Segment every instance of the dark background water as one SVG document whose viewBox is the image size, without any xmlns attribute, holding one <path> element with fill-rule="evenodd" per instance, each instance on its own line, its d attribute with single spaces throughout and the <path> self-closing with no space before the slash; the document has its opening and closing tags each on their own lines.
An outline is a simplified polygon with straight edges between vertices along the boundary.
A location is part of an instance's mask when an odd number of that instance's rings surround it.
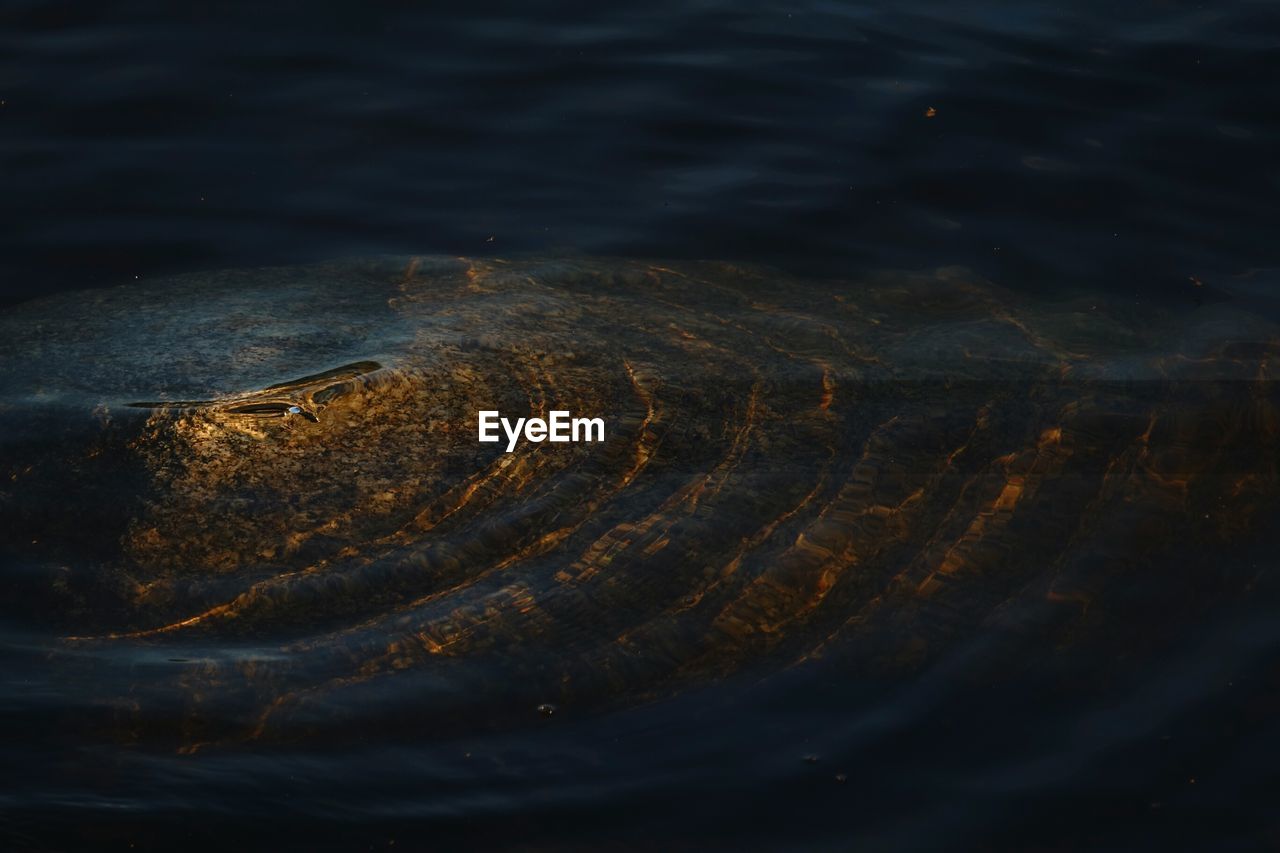
<svg viewBox="0 0 1280 853">
<path fill-rule="evenodd" d="M 965 263 L 1007 286 L 1036 290 L 1084 284 L 1125 292 L 1186 296 L 1192 275 L 1211 285 L 1280 262 L 1275 232 L 1280 128 L 1273 74 L 1280 60 L 1280 16 L 1271 0 L 1096 2 L 805 2 L 489 3 L 469 9 L 406 4 L 74 4 L 9 0 L 0 11 L 0 277 L 11 299 L 63 288 L 110 285 L 166 273 L 385 252 L 452 253 L 572 252 L 757 260 L 803 271 L 849 273 L 866 268 Z"/>
<path fill-rule="evenodd" d="M 613 254 L 744 259 L 822 275 L 963 262 L 1008 287 L 1043 292 L 1082 285 L 1147 299 L 1196 300 L 1206 291 L 1263 293 L 1278 282 L 1280 8 L 1273 2 L 802 2 L 494 3 L 476 6 L 269 4 L 71 4 L 9 0 L 0 9 L 0 286 L 8 303 L 54 290 L 110 286 L 169 273 L 388 252 Z M 265 757 L 261 766 L 150 767 L 147 755 L 58 755 L 12 738 L 3 829 L 12 840 L 55 849 L 87 843 L 201 842 L 212 824 L 231 837 L 363 849 L 415 842 L 639 847 L 678 836 L 693 846 L 869 845 L 870 849 L 1228 847 L 1280 842 L 1274 817 L 1280 735 L 1280 644 L 1269 609 L 1258 604 L 1193 627 L 1159 669 L 1129 674 L 1125 687 L 1056 698 L 1059 672 L 989 690 L 944 675 L 905 685 L 832 685 L 820 674 L 755 693 L 709 691 L 670 705 L 565 727 L 505 734 L 476 753 L 506 758 L 479 774 L 410 749 Z M 71 766 L 97 800 L 70 803 L 39 791 Z M 12 670 L 5 689 L 22 690 L 23 672 Z M 91 812 L 88 830 L 65 818 Z M 95 779 L 123 786 L 116 800 Z"/>
</svg>

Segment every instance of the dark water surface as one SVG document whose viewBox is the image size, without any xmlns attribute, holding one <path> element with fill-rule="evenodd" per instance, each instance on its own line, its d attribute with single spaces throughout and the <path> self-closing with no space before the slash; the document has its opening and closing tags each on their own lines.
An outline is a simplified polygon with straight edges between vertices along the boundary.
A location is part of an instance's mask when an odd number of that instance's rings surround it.
<svg viewBox="0 0 1280 853">
<path fill-rule="evenodd" d="M 163 11 L 143 4 L 14 2 L 0 7 L 0 278 L 7 340 L 0 346 L 0 514 L 7 527 L 0 542 L 0 839 L 15 849 L 248 846 L 315 849 L 1267 849 L 1280 845 L 1280 588 L 1277 584 L 1275 318 L 1279 312 L 1280 8 L 1273 2 L 794 3 L 494 4 L 468 11 L 285 3 Z M 102 443 L 130 461 L 116 470 L 84 436 L 110 420 L 171 439 L 163 408 L 120 415 L 124 403 L 262 395 L 293 379 L 309 401 L 346 365 L 342 393 L 398 424 L 387 387 L 417 406 L 456 360 L 507 353 L 515 329 L 614 364 L 607 379 L 552 363 L 549 374 L 582 400 L 633 400 L 627 372 L 647 358 L 677 413 L 652 478 L 599 516 L 600 531 L 659 500 L 727 442 L 762 369 L 770 406 L 794 405 L 814 433 L 773 431 L 685 524 L 684 561 L 656 549 L 543 634 L 500 630 L 438 676 L 430 664 L 289 714 L 268 737 L 244 727 L 282 691 L 396 665 L 368 655 L 406 631 L 362 634 L 363 646 L 304 644 L 433 590 L 380 551 L 398 585 L 311 589 L 299 611 L 266 611 L 263 627 L 85 645 L 64 638 L 144 631 L 199 611 L 283 570 L 253 549 L 285 507 L 308 513 L 306 487 L 257 511 L 239 492 L 181 482 L 178 444 Z M 1005 381 L 1032 390 L 964 469 L 980 484 L 997 452 L 1043 450 L 1069 398 L 1100 417 L 1067 427 L 1073 460 L 1000 553 L 981 553 L 978 591 L 805 659 L 841 614 L 827 611 L 756 657 L 735 647 L 682 681 L 666 678 L 693 636 L 673 631 L 633 654 L 586 653 L 619 622 L 680 594 L 704 547 L 723 556 L 798 489 L 833 497 L 879 429 L 919 417 L 938 426 L 874 447 L 887 490 L 947 456 L 953 432 L 986 422 L 985 402 L 1006 400 Z M 616 274 L 621 261 L 538 268 L 536 297 L 516 289 L 456 321 L 431 321 L 429 273 L 368 272 L 369 287 L 311 289 L 311 273 L 251 274 L 249 291 L 172 274 L 403 253 L 480 256 L 713 258 L 785 270 L 746 303 L 715 302 L 733 267 L 680 282 Z M 1076 586 L 1066 604 L 1044 591 L 1058 550 L 1134 571 L 1123 583 Z M 957 302 L 947 282 L 869 297 L 885 269 L 928 269 L 967 266 L 983 296 Z M 1119 459 L 1160 488 L 1114 495 L 1072 535 L 1077 498 Z M 222 404 L 173 421 L 183 448 L 235 457 L 219 430 L 243 413 Z M 551 491 L 480 519 L 476 540 L 524 543 L 499 522 L 532 508 L 560 520 L 579 494 Z M 188 549 L 171 559 L 132 528 L 125 558 L 107 532 L 158 493 L 157 529 Z M 1107 381 L 1138 382 L 1132 392 L 998 371 L 1085 363 Z M 392 481 L 409 477 L 384 451 L 405 435 L 341 445 Z M 226 363 L 230 316 L 263 317 L 250 357 Z M 1156 462 L 1126 457 L 1153 411 L 1170 426 Z M 1176 507 L 1152 502 L 1186 468 L 1210 484 Z M 903 534 L 925 554 L 947 539 L 940 510 Z M 929 385 L 961 362 L 982 381 L 974 398 Z M 284 470 L 273 447 L 328 448 L 265 428 L 264 471 Z M 319 453 L 311 477 L 342 484 L 341 454 Z M 684 351 L 680 329 L 716 344 L 715 357 Z M 850 579 L 830 601 L 881 601 Z M 329 558 L 348 542 L 336 534 L 298 559 Z M 133 600 L 116 575 L 163 583 Z M 867 377 L 857 358 L 879 354 L 887 374 Z M 422 625 L 449 627 L 451 617 L 423 610 Z M 825 441 L 841 474 L 820 473 Z M 71 301 L 17 307 L 54 291 Z M 751 571 L 771 571 L 768 539 Z M 789 273 L 844 282 L 801 286 Z M 551 576 L 556 551 L 528 570 Z M 563 670 L 588 687 L 556 688 Z M 562 325 L 582 307 L 581 336 Z"/>
<path fill-rule="evenodd" d="M 355 5 L 336 12 L 304 3 L 194 7 L 175 17 L 146 4 L 14 2 L 0 10 L 0 161 L 7 226 L 0 236 L 0 275 L 12 295 L 112 284 L 169 272 L 391 252 L 480 253 L 566 250 L 634 256 L 740 258 L 822 271 L 965 263 L 1014 288 L 1047 289 L 1086 282 L 1121 292 L 1186 294 L 1190 275 L 1210 284 L 1280 263 L 1274 232 L 1280 121 L 1271 76 L 1280 40 L 1280 18 L 1270 0 L 1038 3 L 951 2 L 815 3 L 488 4 L 474 12 Z"/>
</svg>

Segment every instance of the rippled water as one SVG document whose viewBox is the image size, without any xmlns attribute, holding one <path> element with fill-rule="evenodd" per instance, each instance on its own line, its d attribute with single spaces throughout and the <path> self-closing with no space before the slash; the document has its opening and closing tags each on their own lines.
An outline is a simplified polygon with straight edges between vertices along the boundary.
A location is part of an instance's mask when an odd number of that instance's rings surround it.
<svg viewBox="0 0 1280 853">
<path fill-rule="evenodd" d="M 1266 69 L 1274 65 L 1280 28 L 1271 2 L 1005 3 L 648 3 L 625 10 L 610 4 L 496 4 L 472 15 L 277 4 L 159 17 L 143 4 L 7 3 L 0 33 L 5 204 L 15 223 L 0 236 L 5 285 L 20 293 L 116 283 L 168 272 L 387 252 L 485 253 L 535 250 L 749 259 L 823 271 L 965 263 L 1013 287 L 1046 289 L 1088 281 L 1126 292 L 1187 294 L 1189 275 L 1209 283 L 1279 263 L 1273 233 L 1278 121 Z"/>
<path fill-rule="evenodd" d="M 0 13 L 0 269 L 7 306 L 0 320 L 1 617 L 0 835 L 17 848 L 245 844 L 349 849 L 438 847 L 1006 849 L 1240 848 L 1280 843 L 1273 807 L 1280 750 L 1276 565 L 1276 99 L 1265 71 L 1280 59 L 1280 14 L 1270 2 L 1028 5 L 910 3 L 499 5 L 469 15 L 280 5 L 159 17 L 139 4 L 10 3 Z M 603 447 L 480 448 L 471 431 L 481 402 L 524 415 L 557 400 L 610 417 Z M 213 275 L 198 271 L 372 256 L 379 259 Z"/>
</svg>

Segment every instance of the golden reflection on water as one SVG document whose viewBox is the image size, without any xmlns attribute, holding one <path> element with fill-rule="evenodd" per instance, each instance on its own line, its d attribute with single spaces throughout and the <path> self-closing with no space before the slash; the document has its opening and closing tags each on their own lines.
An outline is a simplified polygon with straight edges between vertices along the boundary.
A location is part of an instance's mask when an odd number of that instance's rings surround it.
<svg viewBox="0 0 1280 853">
<path fill-rule="evenodd" d="M 1193 593 L 1220 588 L 1211 564 L 1193 563 L 1196 576 L 1165 577 L 1168 554 L 1210 553 L 1252 533 L 1256 513 L 1275 505 L 1277 338 L 1273 326 L 1229 314 L 1208 334 L 1181 316 L 1082 301 L 1036 305 L 957 270 L 876 276 L 858 283 L 782 281 L 776 273 L 727 265 L 416 259 L 396 264 L 330 265 L 277 282 L 269 269 L 202 294 L 241 306 L 246 326 L 221 325 L 200 343 L 205 355 L 225 351 L 238 370 L 265 376 L 307 361 L 305 340 L 274 336 L 270 322 L 248 311 L 255 291 L 312 294 L 326 338 L 312 342 L 311 371 L 200 398 L 110 399 L 102 411 L 130 434 L 110 451 L 135 461 L 146 476 L 94 594 L 116 597 L 88 627 L 61 637 L 66 651 L 195 647 L 212 653 L 128 688 L 139 715 L 149 698 L 180 696 L 186 715 L 181 747 L 286 733 L 349 705 L 413 702 L 447 687 L 477 706 L 516 694 L 583 706 L 636 701 L 739 672 L 764 673 L 836 652 L 864 671 L 910 670 L 961 638 L 985 631 L 1105 642 L 1118 617 L 1106 604 L 1115 582 L 1172 583 Z M 510 455 L 474 439 L 479 409 L 541 417 L 554 408 L 609 421 L 604 444 L 521 444 Z M 248 642 L 262 654 L 215 654 Z M 177 342 L 152 339 L 154 360 Z M 140 354 L 135 370 L 165 372 Z"/>
</svg>

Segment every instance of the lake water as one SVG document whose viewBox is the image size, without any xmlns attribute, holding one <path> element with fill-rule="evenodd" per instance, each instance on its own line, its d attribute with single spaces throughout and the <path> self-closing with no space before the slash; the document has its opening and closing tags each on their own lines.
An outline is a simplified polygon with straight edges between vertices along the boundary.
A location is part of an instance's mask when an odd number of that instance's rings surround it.
<svg viewBox="0 0 1280 853">
<path fill-rule="evenodd" d="M 3 605 L 0 609 L 0 834 L 13 849 L 241 846 L 310 849 L 1266 849 L 1280 844 L 1280 589 L 1277 585 L 1275 323 L 1280 314 L 1280 111 L 1270 70 L 1280 65 L 1280 9 L 1272 2 L 793 3 L 495 4 L 468 12 L 291 3 L 177 10 L 16 0 L 0 11 L 0 354 L 0 433 Z M 579 476 L 532 467 L 468 529 L 405 527 L 470 476 L 464 445 L 419 431 L 421 406 L 478 400 L 485 388 L 527 406 L 536 385 L 615 411 L 624 448 Z M 923 513 L 882 534 L 925 563 L 977 542 L 1025 492 L 1025 516 L 973 557 L 984 579 L 942 604 L 893 610 L 894 553 L 877 551 L 866 577 L 806 573 L 787 545 L 832 535 L 800 505 L 887 515 L 920 488 Z M 751 641 L 666 615 L 704 607 L 710 564 L 828 597 Z M 551 592 L 562 553 L 589 554 L 594 541 L 644 553 L 583 585 L 584 603 Z M 329 445 L 277 409 L 286 397 L 379 418 Z M 260 588 L 271 604 L 213 628 L 154 632 Z M 527 601 L 474 567 L 504 547 L 545 623 L 519 621 Z M 405 636 L 430 645 L 466 621 L 466 651 L 445 664 L 396 656 Z M 274 599 L 276 584 L 315 563 L 348 581 Z M 294 551 L 258 547 L 298 534 L 296 518 L 348 521 Z M 218 474 L 239 457 L 282 476 L 293 492 Z M 255 728 L 275 702 L 322 684 L 335 690 Z M 442 611 L 418 600 L 448 588 L 404 568 L 429 564 L 453 571 Z M 526 291 L 487 262 L 453 258 L 506 259 L 530 276 Z M 458 451 L 398 460 L 409 438 Z M 293 270 L 209 279 L 205 271 L 271 266 Z M 878 498 L 860 509 L 838 502 L 857 483 Z M 1092 567 L 1055 586 L 1064 554 Z M 741 624 L 774 624 L 757 596 Z M 1113 490 L 1117 459 L 1141 486 Z M 533 530 L 568 531 L 534 554 Z M 127 404 L 194 400 L 190 411 Z M 614 504 L 601 483 L 636 485 Z M 538 365 L 543 379 L 499 378 Z M 847 541 L 864 559 L 880 540 Z"/>
</svg>

